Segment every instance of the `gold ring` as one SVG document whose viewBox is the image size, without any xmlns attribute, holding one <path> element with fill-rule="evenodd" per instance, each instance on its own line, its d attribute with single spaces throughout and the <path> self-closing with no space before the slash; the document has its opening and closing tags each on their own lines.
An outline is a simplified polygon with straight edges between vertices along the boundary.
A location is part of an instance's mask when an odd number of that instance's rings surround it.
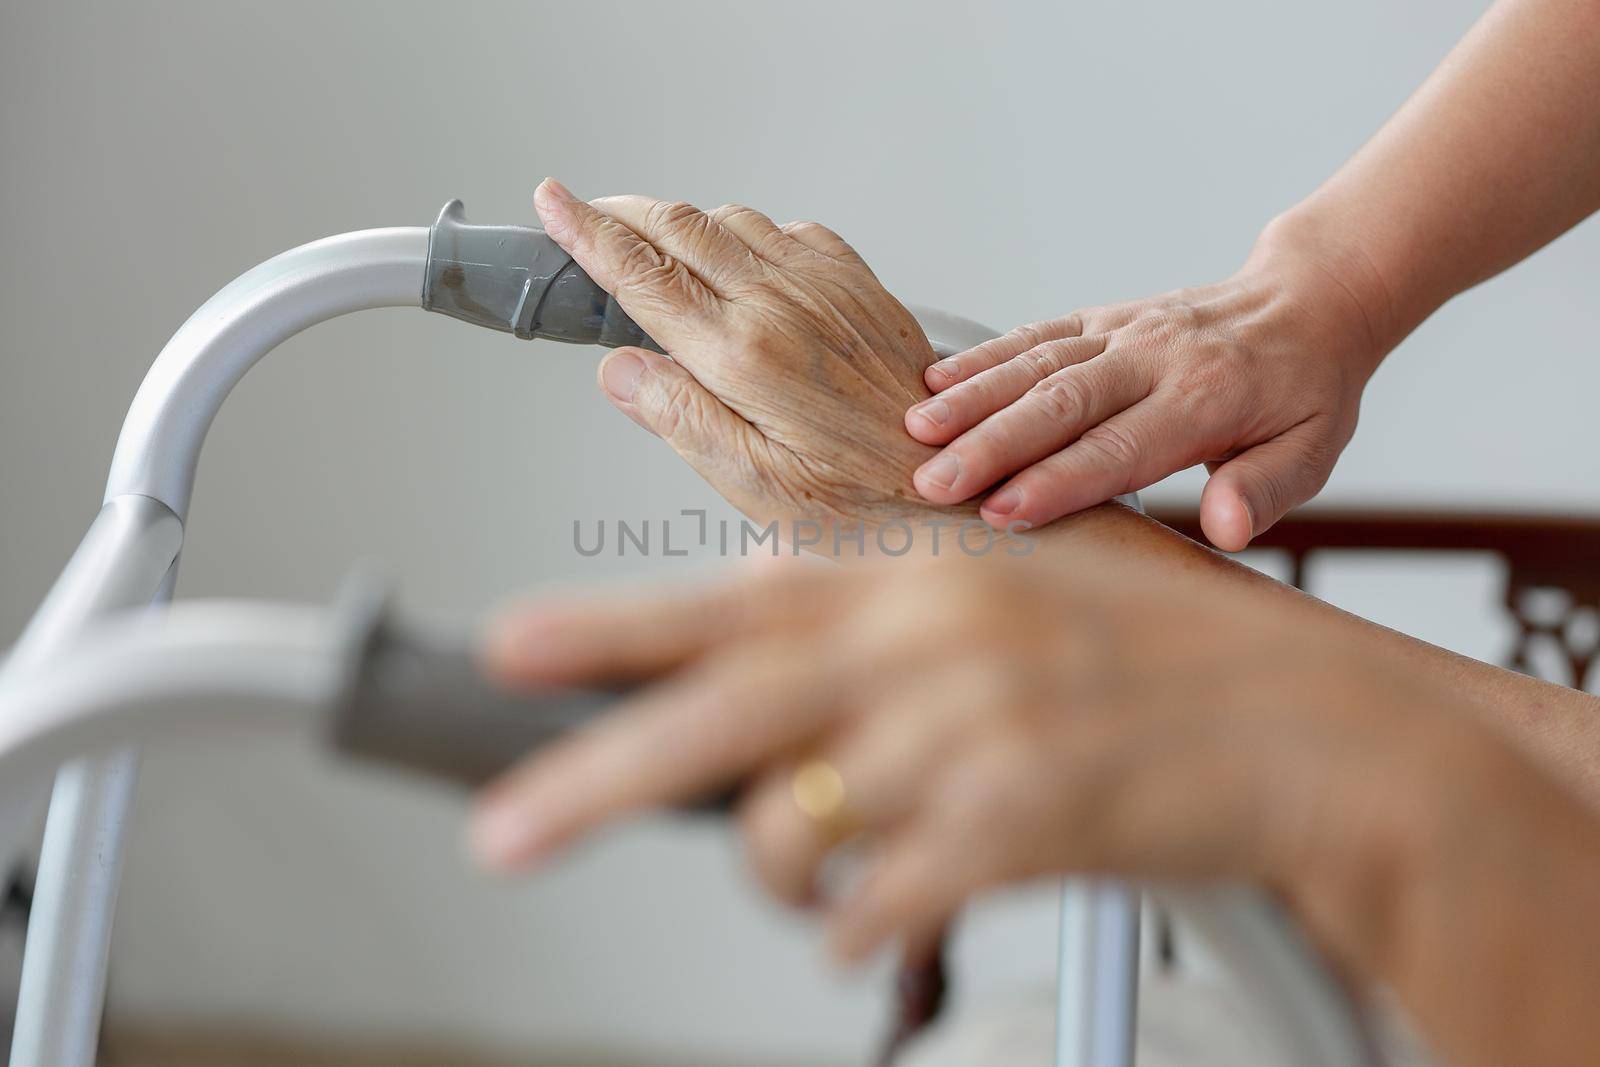
<svg viewBox="0 0 1600 1067">
<path fill-rule="evenodd" d="M 849 809 L 847 788 L 841 775 L 835 766 L 827 760 L 818 758 L 806 761 L 797 768 L 791 779 L 791 794 L 797 808 L 821 830 L 831 843 L 839 844 L 854 836 L 859 828 Z"/>
</svg>

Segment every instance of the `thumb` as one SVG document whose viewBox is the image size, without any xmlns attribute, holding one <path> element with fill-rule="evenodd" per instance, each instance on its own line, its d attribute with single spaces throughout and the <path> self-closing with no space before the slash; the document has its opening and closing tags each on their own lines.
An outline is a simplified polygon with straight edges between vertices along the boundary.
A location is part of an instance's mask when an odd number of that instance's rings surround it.
<svg viewBox="0 0 1600 1067">
<path fill-rule="evenodd" d="M 736 442 L 755 431 L 753 427 L 702 386 L 685 368 L 664 355 L 633 346 L 613 350 L 598 366 L 599 385 L 612 403 L 643 428 L 664 440 L 704 476 L 703 462 L 717 455 L 728 453 Z"/>
<path fill-rule="evenodd" d="M 1221 551 L 1235 552 L 1244 549 L 1253 538 L 1265 532 L 1291 509 L 1311 498 L 1322 488 L 1331 472 L 1332 460 L 1312 423 L 1303 423 L 1280 435 L 1248 450 L 1215 468 L 1203 491 L 1200 508 L 1201 527 L 1208 540 Z"/>
</svg>

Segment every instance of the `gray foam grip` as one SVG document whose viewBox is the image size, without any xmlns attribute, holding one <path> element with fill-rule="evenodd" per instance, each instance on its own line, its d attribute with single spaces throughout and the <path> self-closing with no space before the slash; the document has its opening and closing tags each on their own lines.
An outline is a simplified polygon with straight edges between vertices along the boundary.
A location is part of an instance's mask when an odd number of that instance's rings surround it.
<svg viewBox="0 0 1600 1067">
<path fill-rule="evenodd" d="M 383 618 L 376 618 L 357 653 L 351 680 L 333 712 L 331 728 L 332 747 L 344 756 L 404 769 L 474 788 L 498 776 L 531 752 L 561 738 L 607 712 L 619 700 L 620 691 L 565 689 L 528 694 L 507 692 L 485 676 L 468 650 L 443 648 L 413 637 Z M 697 810 L 722 811 L 732 803 L 733 793 L 723 793 L 691 806 Z"/>
<path fill-rule="evenodd" d="M 421 302 L 422 308 L 525 338 L 540 338 L 610 347 L 636 346 L 665 351 L 541 229 L 523 226 L 473 224 L 466 221 L 460 200 L 447 203 L 431 230 Z"/>
</svg>

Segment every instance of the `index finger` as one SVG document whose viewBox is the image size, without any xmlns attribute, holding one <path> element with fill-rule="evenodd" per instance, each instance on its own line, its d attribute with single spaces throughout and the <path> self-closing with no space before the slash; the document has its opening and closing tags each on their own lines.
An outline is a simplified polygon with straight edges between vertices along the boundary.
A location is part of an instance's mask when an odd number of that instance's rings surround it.
<svg viewBox="0 0 1600 1067">
<path fill-rule="evenodd" d="M 711 796 L 809 740 L 835 711 L 833 672 L 818 669 L 819 649 L 789 641 L 769 640 L 737 650 L 638 695 L 617 711 L 554 747 L 538 752 L 490 786 L 471 824 L 472 845 L 479 858 L 496 869 L 511 870 L 531 864 L 573 840 L 627 814 Z"/>
<path fill-rule="evenodd" d="M 1103 356 L 1060 370 L 1037 383 L 1019 399 L 968 430 L 913 474 L 913 483 L 924 498 L 941 505 L 962 502 L 1010 475 L 1044 459 L 1147 396 L 1149 383 L 1140 364 L 1113 361 Z M 1121 467 L 1140 458 L 1132 441 L 1125 460 L 1108 454 L 1104 466 Z"/>
<path fill-rule="evenodd" d="M 935 394 L 1047 342 L 1078 337 L 1085 332 L 1081 314 L 1076 312 L 1060 318 L 1019 326 L 1004 334 L 930 365 L 924 373 L 925 383 Z"/>
<path fill-rule="evenodd" d="M 578 199 L 553 178 L 544 180 L 534 193 L 535 206 L 547 232 L 602 289 L 613 295 L 630 317 L 669 352 L 675 347 L 716 327 L 721 317 L 720 299 L 680 260 L 662 251 L 621 221 Z"/>
<path fill-rule="evenodd" d="M 588 206 L 617 220 L 662 252 L 679 260 L 716 295 L 725 299 L 765 275 L 765 267 L 752 249 L 717 218 L 685 202 L 671 202 L 638 195 L 616 195 L 596 199 Z"/>
<path fill-rule="evenodd" d="M 484 667 L 502 682 L 516 688 L 598 684 L 644 678 L 672 670 L 726 641 L 809 619 L 834 585 L 832 573 L 785 567 L 745 574 L 701 587 L 563 595 L 509 608 L 488 626 L 482 653 Z"/>
</svg>

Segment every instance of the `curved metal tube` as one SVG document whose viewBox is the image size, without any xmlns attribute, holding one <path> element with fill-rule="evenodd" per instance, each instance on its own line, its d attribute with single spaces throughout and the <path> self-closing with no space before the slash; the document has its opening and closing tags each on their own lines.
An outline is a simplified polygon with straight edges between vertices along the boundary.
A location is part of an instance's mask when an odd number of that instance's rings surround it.
<svg viewBox="0 0 1600 1067">
<path fill-rule="evenodd" d="M 309 243 L 272 258 L 237 278 L 204 303 L 169 340 L 145 377 L 128 411 L 111 465 L 105 498 L 136 494 L 158 499 L 181 518 L 186 518 L 201 446 L 207 431 L 228 393 L 261 357 L 289 337 L 327 319 L 368 308 L 420 305 L 428 252 L 428 230 L 424 227 L 400 227 L 353 232 Z"/>
<path fill-rule="evenodd" d="M 146 500 L 171 520 L 179 544 L 204 437 L 227 395 L 251 366 L 282 341 L 319 322 L 353 311 L 386 306 L 420 306 L 429 234 L 424 226 L 358 231 L 324 239 L 285 252 L 242 274 L 201 306 L 167 343 L 142 382 L 126 417 L 113 458 L 105 496 L 108 511 L 128 500 Z M 13 1067 L 93 1067 L 126 823 L 137 775 L 137 753 L 123 750 L 63 765 L 52 793 L 27 939 L 10 1061 Z M 100 589 L 64 575 L 29 628 L 60 641 L 109 604 Z M 143 589 L 156 603 L 170 598 L 176 568 L 175 558 Z M 74 558 L 79 570 L 96 570 L 88 543 Z"/>
<path fill-rule="evenodd" d="M 182 539 L 182 524 L 164 505 L 147 497 L 122 497 L 107 503 L 96 517 L 79 546 L 4 663 L 4 672 L 13 672 L 48 659 L 70 643 L 86 622 L 107 612 L 149 604 L 170 571 Z M 0 863 L 23 853 L 38 830 L 48 793 L 49 777 L 58 764 L 47 764 L 24 775 L 0 776 Z"/>
<path fill-rule="evenodd" d="M 46 666 L 7 673 L 0 686 L 0 782 L 34 768 L 158 736 L 218 727 L 233 731 L 252 728 L 295 729 L 313 725 L 335 696 L 347 666 L 346 631 L 328 608 L 244 602 L 188 602 L 156 615 L 135 614 L 99 624 L 60 659 Z"/>
</svg>

